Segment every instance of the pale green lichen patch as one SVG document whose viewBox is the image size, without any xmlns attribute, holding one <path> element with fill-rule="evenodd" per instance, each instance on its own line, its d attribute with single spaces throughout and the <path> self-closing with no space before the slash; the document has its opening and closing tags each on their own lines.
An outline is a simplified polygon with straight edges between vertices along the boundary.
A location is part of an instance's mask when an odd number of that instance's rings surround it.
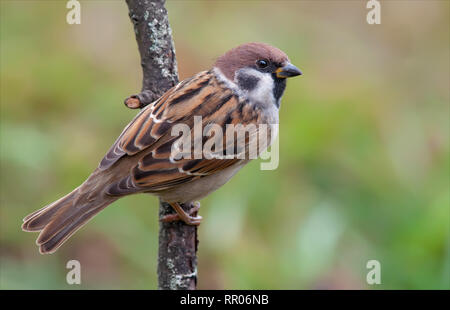
<svg viewBox="0 0 450 310">
<path fill-rule="evenodd" d="M 183 288 L 185 289 L 189 287 L 189 284 L 191 280 L 191 278 L 196 277 L 197 277 L 197 267 L 192 273 L 188 274 L 180 275 L 176 275 L 173 277 L 172 278 L 170 284 L 171 289 L 177 289 Z"/>
<path fill-rule="evenodd" d="M 173 259 L 169 258 L 166 261 L 166 266 L 169 271 L 169 273 L 171 276 L 169 282 L 169 286 L 171 290 L 174 290 L 182 288 L 188 288 L 190 283 L 191 279 L 197 277 L 197 267 L 192 273 L 186 274 L 178 274 L 175 269 L 176 269 Z"/>
<path fill-rule="evenodd" d="M 175 267 L 173 263 L 172 259 L 168 258 L 167 261 L 167 268 L 172 271 L 174 268 Z"/>
<path fill-rule="evenodd" d="M 160 20 L 154 19 L 146 24 L 149 26 L 150 40 L 151 44 L 149 48 L 150 52 L 154 55 L 153 61 L 161 68 L 161 72 L 164 77 L 170 77 L 171 73 L 169 69 L 167 69 L 171 67 L 171 60 L 172 62 L 171 53 L 164 52 L 172 49 L 173 45 L 172 36 L 172 32 L 168 20 L 167 15 L 164 15 L 163 19 L 159 21 Z M 177 74 L 176 72 L 173 74 Z"/>
</svg>

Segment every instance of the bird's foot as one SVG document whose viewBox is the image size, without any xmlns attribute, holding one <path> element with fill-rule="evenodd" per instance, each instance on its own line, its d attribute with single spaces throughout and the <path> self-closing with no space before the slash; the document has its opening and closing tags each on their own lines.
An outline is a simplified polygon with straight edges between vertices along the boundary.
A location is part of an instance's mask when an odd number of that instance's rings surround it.
<svg viewBox="0 0 450 310">
<path fill-rule="evenodd" d="M 182 221 L 188 225 L 193 225 L 197 226 L 201 224 L 202 218 L 201 216 L 196 215 L 200 207 L 200 203 L 198 202 L 192 202 L 191 204 L 191 208 L 187 212 L 181 207 L 179 203 L 170 203 L 170 204 L 174 209 L 176 212 L 176 214 L 169 214 L 161 217 L 160 221 L 165 222 Z"/>
</svg>

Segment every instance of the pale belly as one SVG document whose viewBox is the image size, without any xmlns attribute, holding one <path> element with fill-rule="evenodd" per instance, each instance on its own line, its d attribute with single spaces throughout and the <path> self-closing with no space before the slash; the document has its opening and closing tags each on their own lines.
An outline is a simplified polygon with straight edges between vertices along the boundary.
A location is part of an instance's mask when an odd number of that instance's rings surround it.
<svg viewBox="0 0 450 310">
<path fill-rule="evenodd" d="M 183 203 L 196 201 L 206 196 L 212 192 L 216 190 L 222 186 L 234 176 L 246 163 L 243 163 L 238 165 L 229 167 L 218 173 L 208 176 L 204 177 L 192 182 L 190 182 L 171 190 L 157 193 L 158 196 L 163 200 L 167 202 L 178 202 Z"/>
</svg>

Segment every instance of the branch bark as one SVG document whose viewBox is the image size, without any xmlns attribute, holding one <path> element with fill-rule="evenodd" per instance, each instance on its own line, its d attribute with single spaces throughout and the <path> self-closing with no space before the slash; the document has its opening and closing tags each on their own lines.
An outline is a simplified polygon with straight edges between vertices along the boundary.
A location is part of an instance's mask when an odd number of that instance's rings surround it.
<svg viewBox="0 0 450 310">
<path fill-rule="evenodd" d="M 129 15 L 133 24 L 140 54 L 143 73 L 142 91 L 125 99 L 125 105 L 130 108 L 142 108 L 157 99 L 165 92 L 178 82 L 177 66 L 174 45 L 169 24 L 167 11 L 165 7 L 165 0 L 126 0 L 129 10 Z M 159 220 L 160 225 L 159 234 L 158 269 L 158 289 L 196 289 L 197 279 L 197 259 L 196 255 L 198 242 L 197 237 L 197 227 L 188 225 L 180 221 L 166 223 Z M 175 213 L 170 205 L 160 201 L 159 214 L 159 219 L 165 215 Z M 193 205 L 191 204 L 181 205 L 187 212 Z"/>
</svg>

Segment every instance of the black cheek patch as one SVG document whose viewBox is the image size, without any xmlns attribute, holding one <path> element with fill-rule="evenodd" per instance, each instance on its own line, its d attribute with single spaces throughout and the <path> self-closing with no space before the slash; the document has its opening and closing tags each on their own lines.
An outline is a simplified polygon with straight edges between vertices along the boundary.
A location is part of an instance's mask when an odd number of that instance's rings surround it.
<svg viewBox="0 0 450 310">
<path fill-rule="evenodd" d="M 241 88 L 246 90 L 249 91 L 253 90 L 257 85 L 259 81 L 259 80 L 257 77 L 241 73 L 241 74 L 238 75 L 237 80 L 238 84 Z"/>
</svg>

